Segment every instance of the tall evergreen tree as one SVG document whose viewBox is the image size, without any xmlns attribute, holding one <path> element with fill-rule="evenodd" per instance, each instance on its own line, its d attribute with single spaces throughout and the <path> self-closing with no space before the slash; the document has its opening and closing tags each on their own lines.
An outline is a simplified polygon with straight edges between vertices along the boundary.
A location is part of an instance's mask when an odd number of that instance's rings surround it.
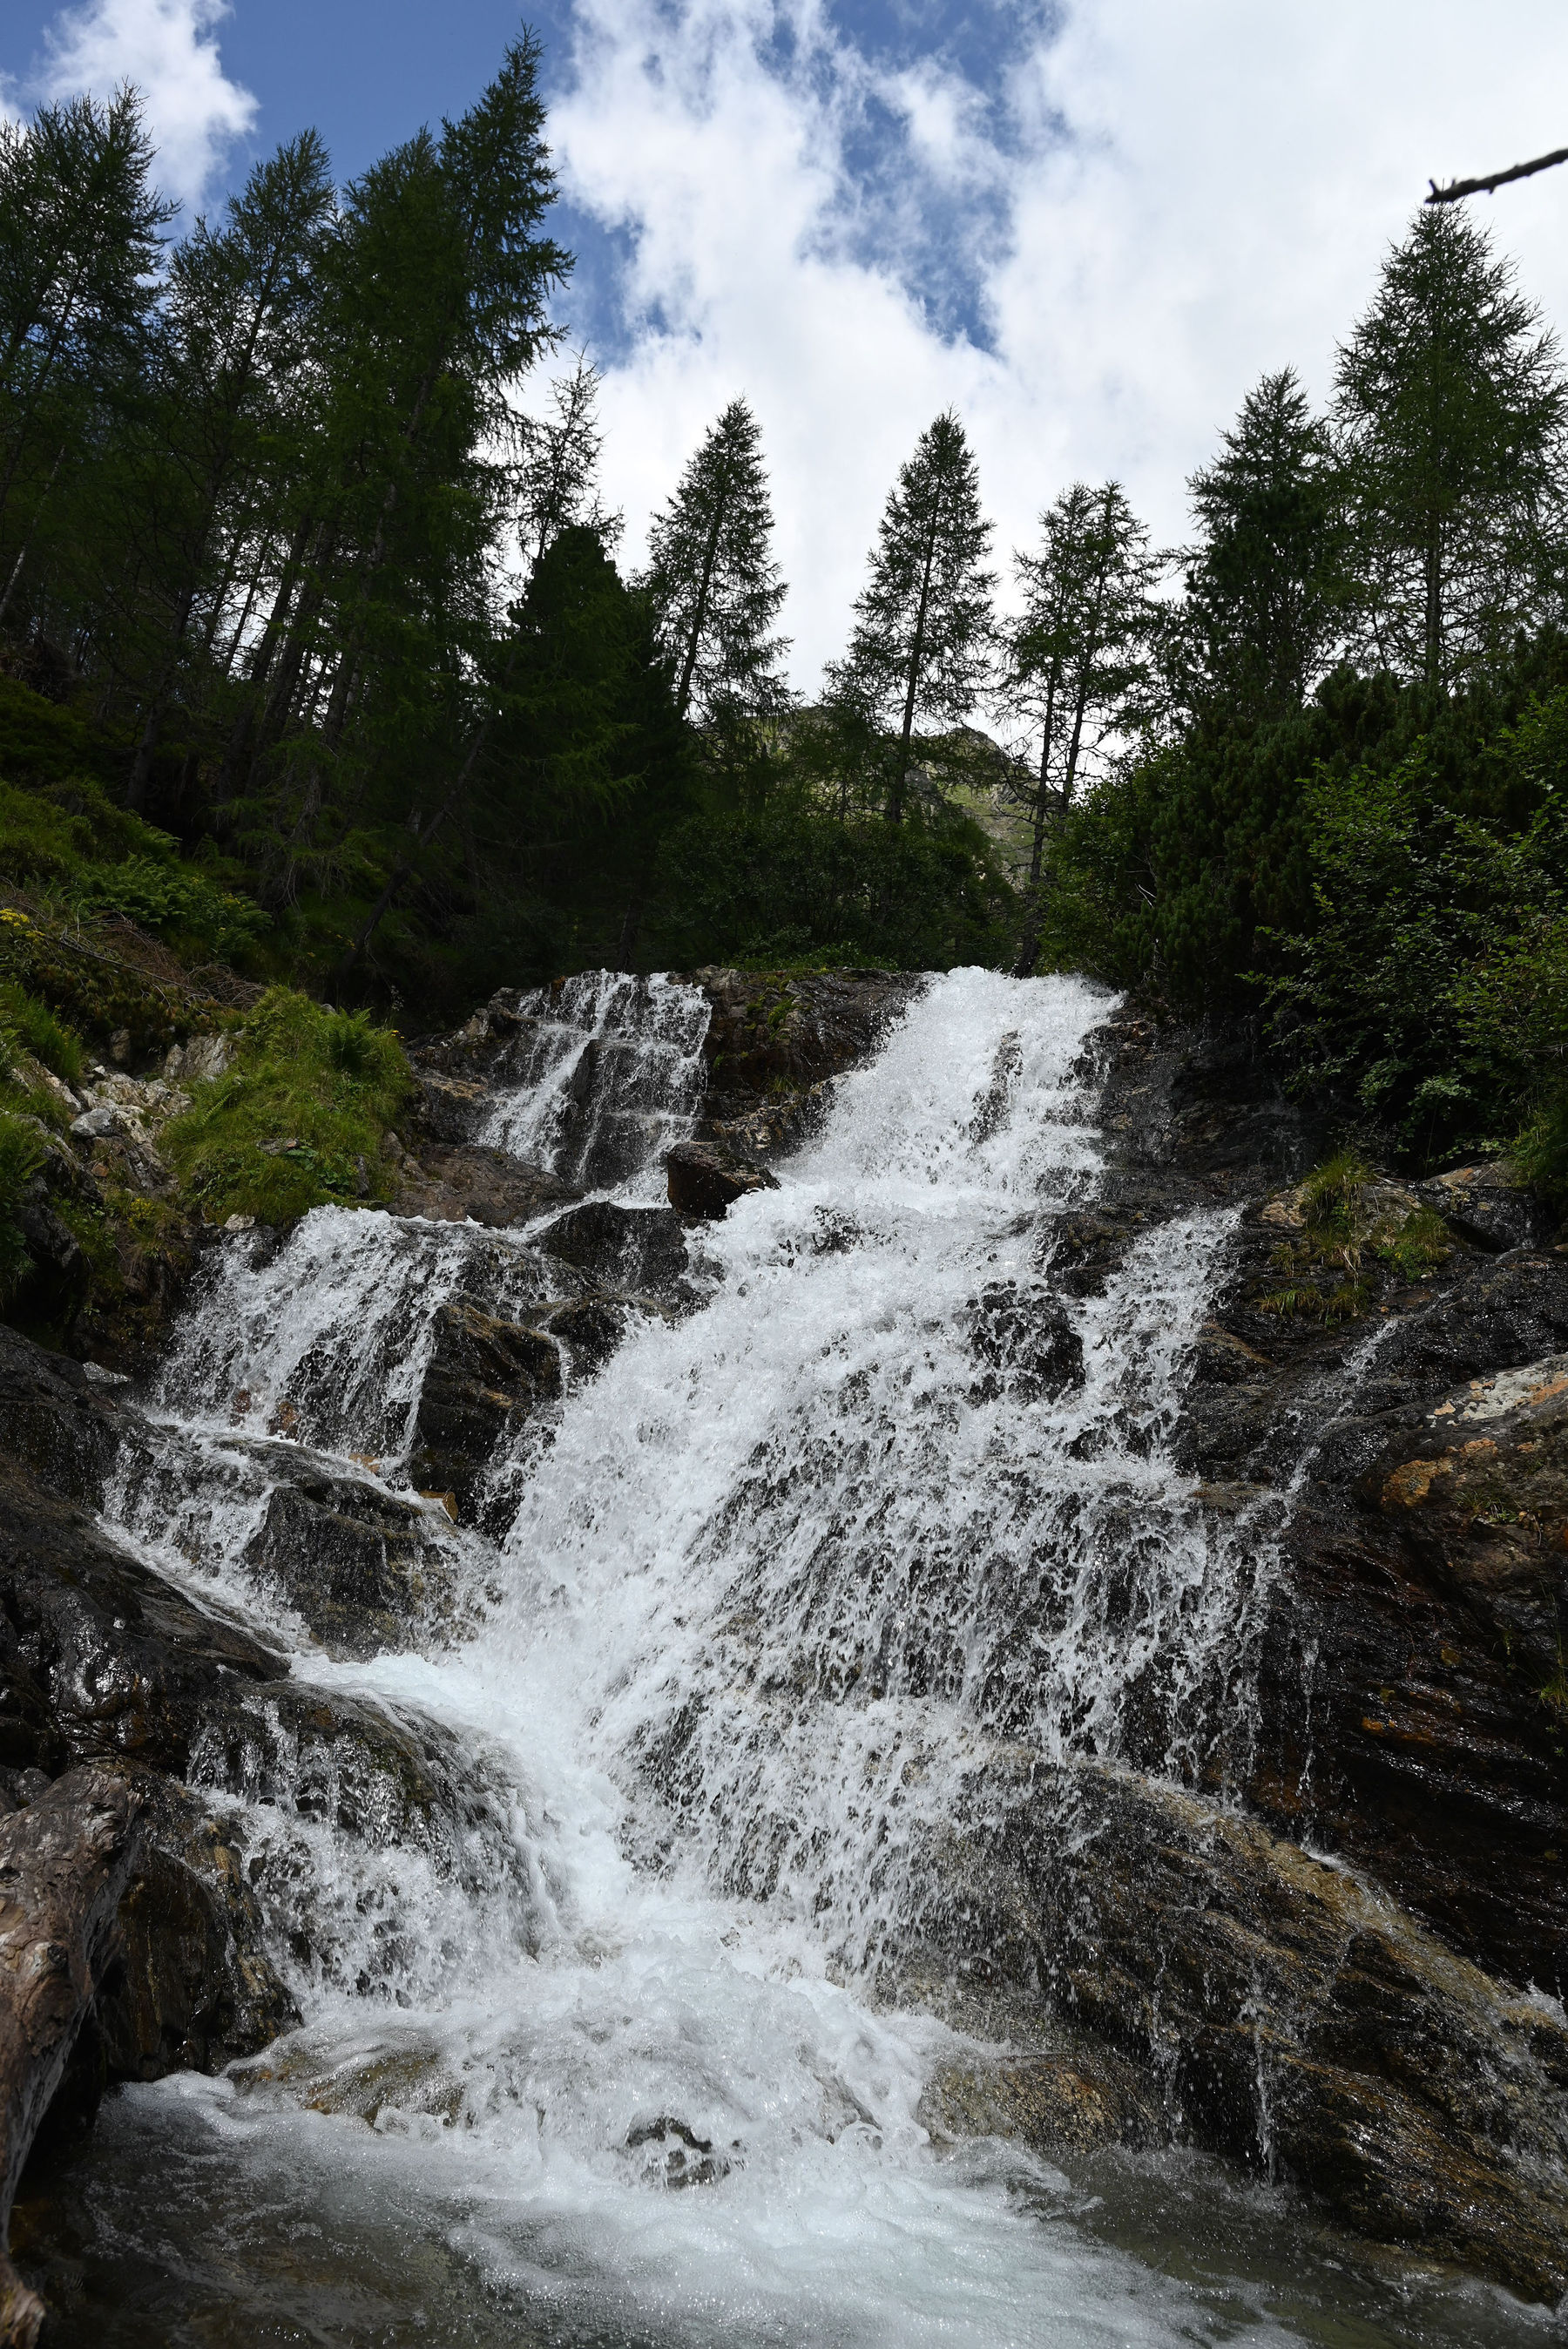
<svg viewBox="0 0 1568 2349">
<path fill-rule="evenodd" d="M 1022 607 L 1006 630 L 1000 700 L 1008 712 L 1039 731 L 1029 786 L 1018 787 L 1031 826 L 1030 886 L 1037 893 L 1042 881 L 1047 827 L 1068 810 L 1082 785 L 1099 771 L 1107 745 L 1132 735 L 1147 710 L 1151 677 L 1152 588 L 1159 566 L 1149 552 L 1147 528 L 1136 518 L 1119 484 L 1074 483 L 1041 515 L 1039 549 L 1014 557 Z M 1022 959 L 1032 968 L 1038 939 Z"/>
<path fill-rule="evenodd" d="M 523 452 L 520 468 L 519 539 L 525 564 L 536 565 L 562 531 L 582 526 L 591 530 L 603 546 L 618 542 L 623 526 L 621 514 L 605 510 L 598 488 L 598 465 L 603 440 L 596 411 L 601 373 L 581 351 L 570 374 L 554 378 L 550 387 L 550 413 L 525 418 L 522 428 Z"/>
<path fill-rule="evenodd" d="M 283 840 L 276 889 L 289 900 L 310 871 L 340 870 L 344 838 L 372 819 L 424 849 L 449 822 L 487 724 L 494 639 L 501 626 L 499 547 L 517 504 L 515 383 L 555 337 L 546 302 L 571 260 L 540 228 L 554 190 L 536 83 L 539 50 L 531 36 L 509 48 L 501 71 L 469 113 L 386 156 L 347 191 L 325 274 L 322 412 L 304 501 L 297 580 L 256 688 L 261 711 L 248 759 L 263 787 L 251 810 L 252 838 Z M 417 863 L 400 836 L 392 861 L 396 892 Z M 412 771 L 407 751 L 421 738 L 429 748 Z M 447 784 L 429 804 L 430 780 L 444 771 Z"/>
<path fill-rule="evenodd" d="M 645 582 L 655 614 L 659 635 L 675 668 L 677 708 L 709 720 L 769 714 L 789 698 L 777 667 L 789 642 L 771 633 L 788 591 L 771 553 L 773 517 L 757 421 L 747 401 L 738 398 L 725 409 L 686 468 L 676 491 L 650 529 L 650 561 Z"/>
<path fill-rule="evenodd" d="M 890 821 L 903 819 L 913 736 L 917 719 L 936 719 L 955 725 L 970 712 L 985 679 L 991 647 L 991 595 L 995 575 L 985 567 L 993 527 L 981 515 L 976 467 L 960 420 L 949 409 L 923 432 L 886 502 L 846 658 L 830 672 L 830 692 L 884 726 L 896 724 L 900 731 L 886 805 Z"/>
<path fill-rule="evenodd" d="M 1213 462 L 1191 476 L 1189 484 L 1200 539 L 1188 556 L 1188 616 L 1205 698 L 1236 714 L 1280 715 L 1300 708 L 1323 673 L 1344 623 L 1346 550 L 1340 484 L 1327 427 L 1315 417 L 1293 368 L 1264 376 L 1245 399 Z"/>
<path fill-rule="evenodd" d="M 1539 616 L 1560 580 L 1565 543 L 1561 475 L 1568 398 L 1553 336 L 1542 331 L 1537 310 L 1518 293 L 1511 265 L 1494 257 L 1490 238 L 1456 207 L 1422 207 L 1404 243 L 1390 252 L 1375 301 L 1338 355 L 1336 409 L 1353 498 L 1366 650 L 1380 664 L 1434 690 L 1448 687 Z"/>
<path fill-rule="evenodd" d="M 140 592 L 148 637 L 141 729 L 128 789 L 129 804 L 142 808 L 160 733 L 184 669 L 188 690 L 200 688 L 192 660 L 208 655 L 245 542 L 302 458 L 289 459 L 288 442 L 300 422 L 294 389 L 311 368 L 319 268 L 335 204 L 326 151 L 313 131 L 290 142 L 255 170 L 215 231 L 203 221 L 171 257 L 139 450 L 139 512 L 127 517 L 142 557 Z"/>
<path fill-rule="evenodd" d="M 63 470 L 98 439 L 98 413 L 106 397 L 137 379 L 144 323 L 153 305 L 161 232 L 175 211 L 150 185 L 152 155 L 138 94 L 127 87 L 105 105 L 85 97 L 40 109 L 29 127 L 0 122 L 0 618 L 9 607 L 44 506 Z"/>
</svg>

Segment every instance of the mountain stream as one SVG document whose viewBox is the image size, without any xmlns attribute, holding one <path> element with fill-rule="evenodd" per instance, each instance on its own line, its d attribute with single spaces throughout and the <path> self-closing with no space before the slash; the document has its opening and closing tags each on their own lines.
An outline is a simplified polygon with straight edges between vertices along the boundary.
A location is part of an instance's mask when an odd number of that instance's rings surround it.
<svg viewBox="0 0 1568 2349">
<path fill-rule="evenodd" d="M 437 1310 L 458 1295 L 502 1312 L 536 1294 L 534 1235 L 325 1208 L 276 1247 L 236 1235 L 189 1308 L 157 1398 L 154 1468 L 121 1477 L 108 1521 L 155 1567 L 291 1651 L 294 1678 L 438 1726 L 466 1791 L 458 1823 L 420 1847 L 344 1837 L 323 1807 L 228 1796 L 304 2026 L 252 2064 L 117 2092 L 67 2179 L 74 2278 L 51 2338 L 100 2344 L 296 2342 L 716 2349 L 1012 2349 L 1012 2344 L 1518 2342 L 1539 2327 L 1499 2294 L 1380 2265 L 1318 2228 L 1286 2192 L 1187 2156 L 1100 2156 L 1069 2176 L 1002 2139 L 942 2140 L 922 2120 L 923 2089 L 962 2031 L 897 1999 L 901 1952 L 920 1919 L 930 1844 L 999 1744 L 1112 1757 L 1155 1707 L 1175 1775 L 1246 1732 L 1247 1625 L 1268 1566 L 1265 1526 L 1214 1532 L 1165 1448 L 1228 1226 L 1222 1213 L 1157 1225 L 1099 1298 L 1055 1300 L 1047 1281 L 1051 1220 L 1092 1200 L 1101 1166 L 1090 1037 L 1108 999 L 1073 979 L 1017 982 L 972 969 L 935 979 L 866 1066 L 839 1081 L 816 1138 L 690 1245 L 686 1310 L 640 1310 L 616 1350 L 489 1464 L 482 1536 L 427 1507 L 449 1581 L 423 1649 L 335 1662 L 242 1563 L 269 1494 L 267 1433 L 401 1494 Z M 485 1138 L 603 1195 L 646 1206 L 701 1097 L 707 1003 L 695 988 L 599 977 L 573 986 Z M 986 1330 L 1035 1309 L 1083 1353 L 1081 1382 L 987 1368 Z"/>
</svg>

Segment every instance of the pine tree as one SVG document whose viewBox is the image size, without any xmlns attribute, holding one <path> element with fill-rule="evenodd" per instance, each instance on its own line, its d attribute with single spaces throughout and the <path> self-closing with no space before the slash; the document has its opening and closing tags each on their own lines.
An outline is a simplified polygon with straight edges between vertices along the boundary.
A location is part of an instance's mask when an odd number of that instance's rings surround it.
<svg viewBox="0 0 1568 2349">
<path fill-rule="evenodd" d="M 1518 293 L 1511 265 L 1494 257 L 1489 237 L 1456 207 L 1422 207 L 1405 243 L 1389 254 L 1374 303 L 1338 355 L 1336 409 L 1352 496 L 1365 651 L 1379 664 L 1435 691 L 1449 686 L 1540 616 L 1562 564 L 1564 541 L 1562 469 L 1568 400 L 1553 337 L 1541 330 L 1538 311 Z"/>
<path fill-rule="evenodd" d="M 1282 715 L 1302 707 L 1325 668 L 1343 624 L 1345 540 L 1341 488 L 1327 427 L 1315 418 L 1293 368 L 1267 376 L 1248 394 L 1213 462 L 1191 477 L 1189 487 L 1201 538 L 1188 554 L 1187 616 L 1206 699 L 1235 715 Z"/>
<path fill-rule="evenodd" d="M 789 694 L 776 669 L 789 642 L 771 634 L 787 590 L 771 553 L 773 518 L 757 420 L 744 398 L 727 406 L 684 471 L 676 491 L 650 529 L 650 561 L 644 583 L 651 599 L 661 640 L 675 669 L 677 709 L 709 721 L 765 715 L 784 706 Z"/>
<path fill-rule="evenodd" d="M 886 805 L 890 821 L 903 819 L 913 736 L 917 719 L 936 719 L 956 725 L 970 712 L 985 681 L 991 646 L 991 594 L 995 575 L 985 566 L 993 529 L 980 512 L 976 467 L 959 419 L 951 409 L 938 416 L 922 436 L 887 500 L 846 659 L 830 671 L 830 694 L 882 726 L 896 723 L 900 731 Z"/>
</svg>

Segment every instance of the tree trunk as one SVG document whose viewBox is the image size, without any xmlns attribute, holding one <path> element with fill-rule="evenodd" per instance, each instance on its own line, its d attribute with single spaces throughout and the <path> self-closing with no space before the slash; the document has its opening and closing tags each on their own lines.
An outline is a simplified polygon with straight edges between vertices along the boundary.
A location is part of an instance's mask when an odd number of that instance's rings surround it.
<svg viewBox="0 0 1568 2349">
<path fill-rule="evenodd" d="M 53 488 L 66 453 L 66 445 L 62 442 L 19 550 L 0 599 L 0 622 L 3 622 L 18 582 L 36 528 L 38 514 Z"/>
<path fill-rule="evenodd" d="M 935 492 L 923 560 L 922 580 L 903 716 L 898 763 L 890 794 L 889 821 L 902 823 L 904 812 L 904 789 L 914 713 L 923 662 L 925 627 L 929 600 L 930 585 L 941 504 L 940 482 Z"/>
<path fill-rule="evenodd" d="M 713 520 L 705 551 L 703 569 L 677 693 L 677 713 L 684 719 L 687 710 L 702 631 L 705 624 L 718 539 L 722 528 L 728 485 L 727 469 L 720 477 Z"/>
</svg>

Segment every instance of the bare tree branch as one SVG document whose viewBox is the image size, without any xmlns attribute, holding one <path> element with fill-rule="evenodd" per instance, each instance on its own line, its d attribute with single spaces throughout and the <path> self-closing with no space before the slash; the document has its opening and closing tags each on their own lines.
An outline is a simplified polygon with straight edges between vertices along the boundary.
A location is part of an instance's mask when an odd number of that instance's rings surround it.
<svg viewBox="0 0 1568 2349">
<path fill-rule="evenodd" d="M 1429 181 L 1429 193 L 1424 202 L 1433 204 L 1452 202 L 1476 193 L 1490 193 L 1504 184 L 1529 177 L 1539 171 L 1568 161 L 1568 146 L 1522 164 L 1507 169 L 1488 176 L 1453 181 L 1440 188 L 1435 181 Z"/>
</svg>

